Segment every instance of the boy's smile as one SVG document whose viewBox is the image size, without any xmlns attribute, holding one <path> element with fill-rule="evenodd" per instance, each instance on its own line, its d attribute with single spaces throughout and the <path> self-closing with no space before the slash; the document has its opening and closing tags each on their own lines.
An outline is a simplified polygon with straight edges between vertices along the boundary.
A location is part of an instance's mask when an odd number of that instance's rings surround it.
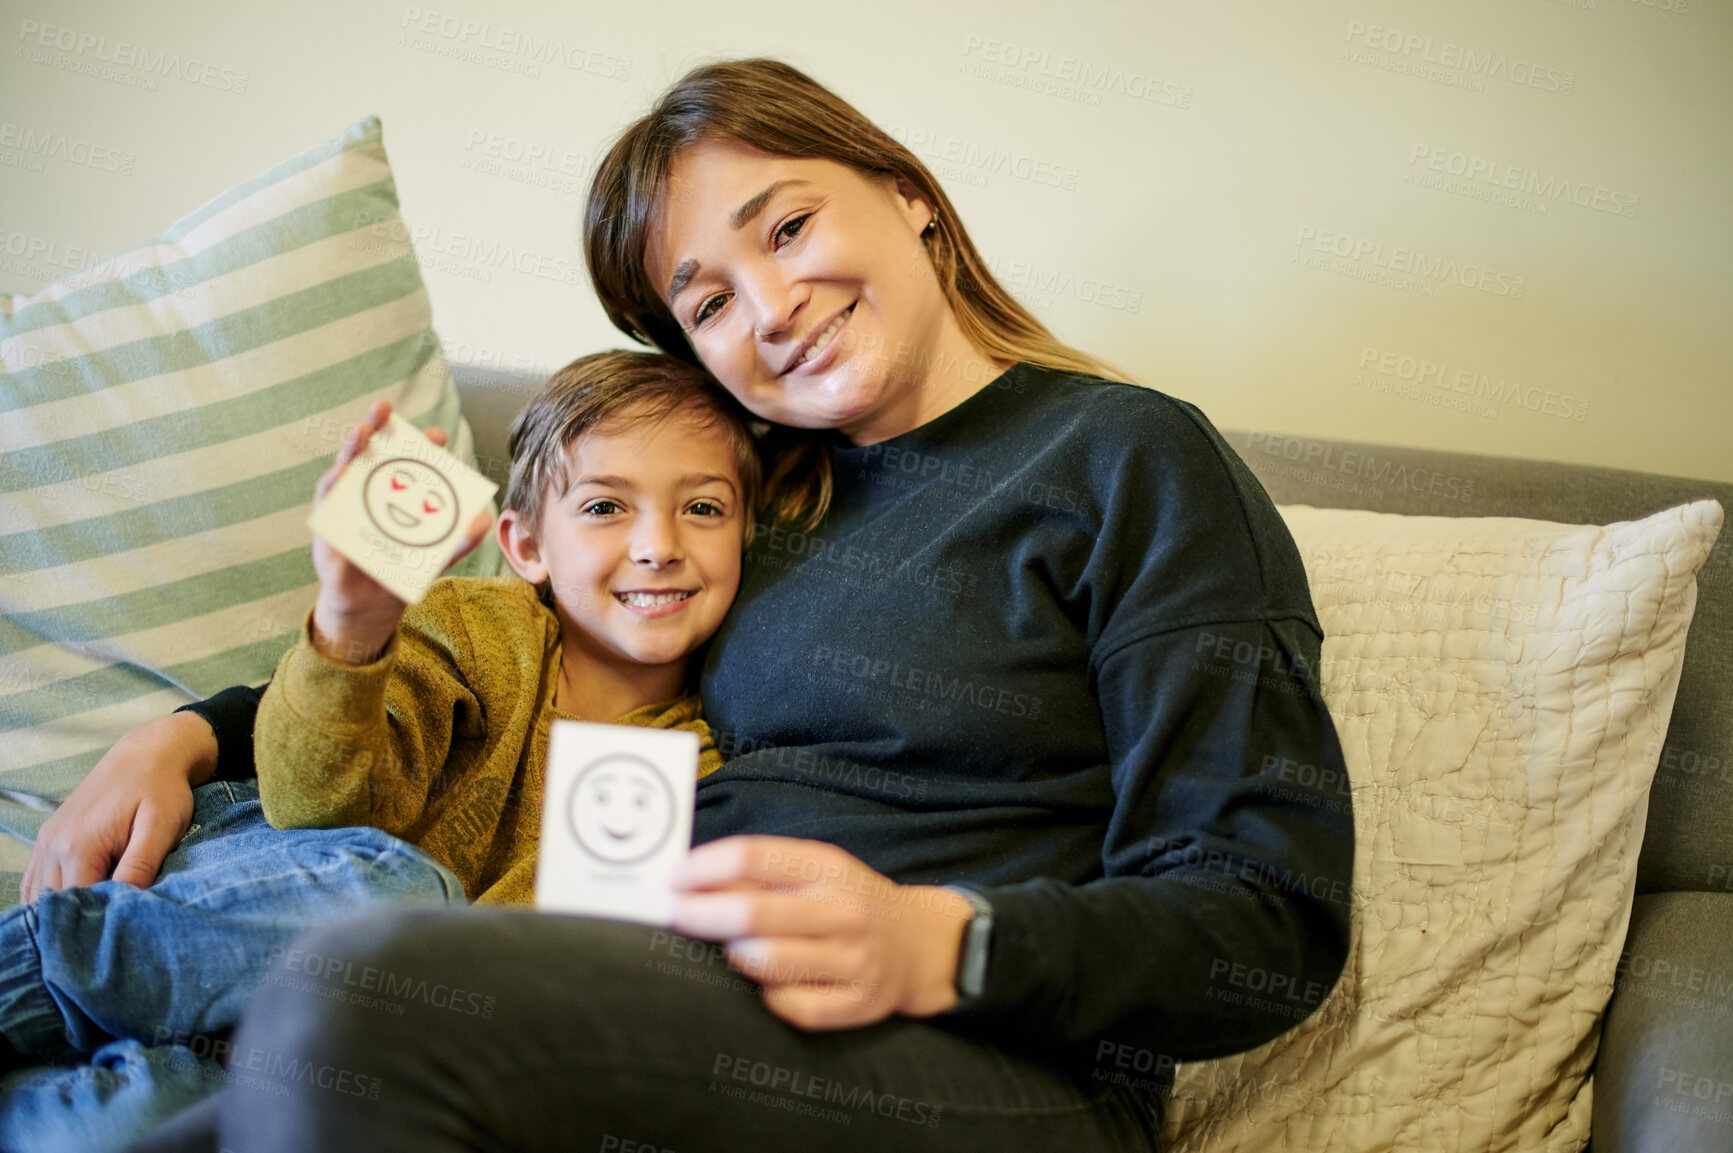
<svg viewBox="0 0 1733 1153">
<path fill-rule="evenodd" d="M 658 617 L 672 614 L 683 610 L 686 604 L 697 591 L 692 589 L 673 590 L 647 588 L 619 591 L 614 594 L 619 601 L 640 615 L 646 617 Z"/>
</svg>

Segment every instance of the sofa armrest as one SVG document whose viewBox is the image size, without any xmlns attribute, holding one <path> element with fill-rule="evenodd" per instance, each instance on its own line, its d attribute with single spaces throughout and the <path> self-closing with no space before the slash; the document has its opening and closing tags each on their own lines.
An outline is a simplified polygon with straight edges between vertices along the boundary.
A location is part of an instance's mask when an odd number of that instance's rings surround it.
<svg viewBox="0 0 1733 1153">
<path fill-rule="evenodd" d="M 1646 894 L 1636 899 L 1613 997 L 1606 1011 L 1594 1074 L 1593 1153 L 1650 1153 L 1733 1148 L 1733 893 L 1689 891 Z"/>
</svg>

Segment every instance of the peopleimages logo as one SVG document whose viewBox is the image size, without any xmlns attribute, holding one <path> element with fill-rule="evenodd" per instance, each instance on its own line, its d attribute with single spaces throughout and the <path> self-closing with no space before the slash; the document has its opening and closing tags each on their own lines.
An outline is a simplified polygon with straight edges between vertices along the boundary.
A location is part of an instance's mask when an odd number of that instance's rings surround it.
<svg viewBox="0 0 1733 1153">
<path fill-rule="evenodd" d="M 1143 294 L 1141 290 L 1088 276 L 1079 276 L 1072 272 L 1048 267 L 1026 260 L 1007 260 L 994 256 L 986 256 L 988 269 L 1004 286 L 1013 290 L 1024 290 L 1028 297 L 1025 303 L 1041 308 L 1050 307 L 1055 298 L 1070 299 L 1108 309 L 1134 313 L 1140 311 Z"/>
<path fill-rule="evenodd" d="M 1377 457 L 1368 452 L 1345 449 L 1318 441 L 1254 430 L 1249 436 L 1246 450 L 1284 459 L 1306 470 L 1340 473 L 1370 481 L 1379 486 L 1371 495 L 1377 496 L 1392 488 L 1401 488 L 1466 503 L 1474 496 L 1474 481 Z M 1289 473 L 1297 479 L 1307 479 L 1304 472 Z"/>
<path fill-rule="evenodd" d="M 1590 401 L 1572 395 L 1521 384 L 1468 368 L 1449 369 L 1444 363 L 1365 345 L 1359 359 L 1359 368 L 1402 381 L 1463 394 L 1471 397 L 1577 422 L 1586 422 Z"/>
<path fill-rule="evenodd" d="M 441 40 L 466 49 L 490 51 L 515 62 L 534 65 L 551 64 L 621 82 L 630 81 L 633 62 L 593 48 L 501 24 L 467 18 L 447 12 L 406 5 L 400 26 L 410 33 Z M 428 45 L 417 42 L 409 46 L 424 50 Z"/>
<path fill-rule="evenodd" d="M 1486 266 L 1431 254 L 1401 245 L 1387 246 L 1380 240 L 1302 224 L 1296 232 L 1294 262 L 1312 264 L 1302 258 L 1310 252 L 1354 262 L 1364 261 L 1375 268 L 1427 282 L 1446 282 L 1498 296 L 1521 299 L 1526 291 L 1526 277 L 1491 269 Z M 1363 269 L 1368 280 L 1374 276 L 1370 269 Z"/>
<path fill-rule="evenodd" d="M 1476 196 L 1480 185 L 1535 199 L 1542 214 L 1546 212 L 1549 202 L 1557 202 L 1562 198 L 1579 207 L 1628 218 L 1636 217 L 1640 197 L 1601 185 L 1500 162 L 1488 157 L 1416 142 L 1410 147 L 1408 182 L 1453 191 L 1457 189 L 1427 178 L 1426 173 L 1442 174 L 1474 186 Z"/>
<path fill-rule="evenodd" d="M 404 258 L 415 257 L 424 267 L 441 257 L 449 257 L 467 266 L 469 271 L 486 274 L 489 269 L 508 268 L 521 274 L 568 284 L 582 283 L 586 277 L 581 263 L 555 255 L 516 248 L 509 244 L 464 233 L 447 233 L 434 226 L 410 226 L 395 216 L 362 211 L 355 214 L 354 229 L 375 238 L 387 245 L 411 246 L 402 253 Z"/>
<path fill-rule="evenodd" d="M 484 157 L 541 169 L 553 173 L 575 176 L 583 173 L 589 165 L 589 157 L 585 154 L 542 142 L 537 142 L 479 129 L 472 129 L 466 134 L 465 152 L 479 151 Z"/>
<path fill-rule="evenodd" d="M 1021 72 L 1054 86 L 1054 94 L 1098 104 L 1102 92 L 1182 109 L 1189 108 L 1193 95 L 1192 87 L 1161 78 L 1154 73 L 1102 64 L 1025 44 L 970 33 L 965 38 L 963 56 L 1015 72 Z"/>
<path fill-rule="evenodd" d="M 247 91 L 249 76 L 247 72 L 167 50 L 156 50 L 124 40 L 110 41 L 108 37 L 24 18 L 20 23 L 18 39 L 27 45 L 53 49 L 71 55 L 164 78 L 178 79 L 188 83 L 242 95 Z"/>
<path fill-rule="evenodd" d="M 967 183 L 976 183 L 974 176 L 1000 175 L 1071 191 L 1076 189 L 1079 171 L 1075 166 L 1064 165 L 1009 150 L 923 129 L 909 129 L 897 123 L 887 127 L 888 134 L 924 160 L 957 165 L 956 174 L 963 176 Z"/>
<path fill-rule="evenodd" d="M 1350 20 L 1347 25 L 1345 53 L 1358 48 L 1372 49 L 1415 65 L 1434 65 L 1481 80 L 1501 80 L 1562 95 L 1570 95 L 1574 91 L 1575 73 L 1494 52 L 1482 52 L 1448 40 L 1436 41 L 1431 36 L 1409 33 L 1358 20 Z"/>
<path fill-rule="evenodd" d="M 62 289 L 73 290 L 103 281 L 123 284 L 144 299 L 166 294 L 192 298 L 198 296 L 201 285 L 194 272 L 182 266 L 186 261 L 163 265 L 150 264 L 152 253 L 126 252 L 93 255 L 89 248 L 0 228 L 0 267 L 11 273 L 46 281 L 57 281 Z M 15 370 L 53 362 L 64 363 L 67 357 L 53 355 L 37 344 L 18 344 L 8 340 L 0 357 Z M 13 364 L 13 352 L 27 358 L 21 363 Z"/>
<path fill-rule="evenodd" d="M 136 159 L 132 152 L 45 129 L 40 130 L 8 121 L 0 122 L 0 147 L 11 149 L 42 159 L 59 160 L 71 164 L 124 175 L 132 175 Z"/>
</svg>

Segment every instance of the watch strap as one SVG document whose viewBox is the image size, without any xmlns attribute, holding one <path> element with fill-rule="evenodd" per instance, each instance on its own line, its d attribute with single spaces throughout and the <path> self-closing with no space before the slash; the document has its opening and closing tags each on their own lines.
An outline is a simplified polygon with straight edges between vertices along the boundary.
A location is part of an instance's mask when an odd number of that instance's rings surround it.
<svg viewBox="0 0 1733 1153">
<path fill-rule="evenodd" d="M 965 926 L 960 945 L 955 981 L 959 999 L 952 1011 L 966 1009 L 979 999 L 985 990 L 987 968 L 990 957 L 994 912 L 992 904 L 981 891 L 967 884 L 953 884 L 942 886 L 968 900 L 973 908 L 973 915 Z"/>
</svg>

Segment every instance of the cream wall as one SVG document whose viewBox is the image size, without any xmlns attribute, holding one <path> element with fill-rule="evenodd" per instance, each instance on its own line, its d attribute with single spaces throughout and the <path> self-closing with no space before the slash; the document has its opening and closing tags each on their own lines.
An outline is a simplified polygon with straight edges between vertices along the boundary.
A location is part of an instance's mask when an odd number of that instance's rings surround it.
<svg viewBox="0 0 1733 1153">
<path fill-rule="evenodd" d="M 1733 4 L 1725 0 L 1095 0 L 1071 4 L 886 0 L 861 8 L 757 3 L 353 2 L 136 4 L 5 0 L 0 78 L 0 288 L 29 292 L 90 256 L 145 238 L 197 204 L 371 112 L 382 117 L 407 221 L 417 229 L 438 325 L 453 359 L 544 372 L 583 352 L 623 343 L 589 295 L 574 237 L 581 194 L 598 149 L 688 65 L 719 55 L 773 54 L 809 71 L 912 146 L 938 173 L 1001 278 L 1064 338 L 1125 366 L 1144 382 L 1195 401 L 1220 425 L 1600 464 L 1733 482 Z M 564 58 L 529 74 L 503 41 L 559 44 Z M 169 76 L 112 58 L 120 41 L 181 66 Z M 480 257 L 508 249 L 525 271 Z"/>
</svg>

